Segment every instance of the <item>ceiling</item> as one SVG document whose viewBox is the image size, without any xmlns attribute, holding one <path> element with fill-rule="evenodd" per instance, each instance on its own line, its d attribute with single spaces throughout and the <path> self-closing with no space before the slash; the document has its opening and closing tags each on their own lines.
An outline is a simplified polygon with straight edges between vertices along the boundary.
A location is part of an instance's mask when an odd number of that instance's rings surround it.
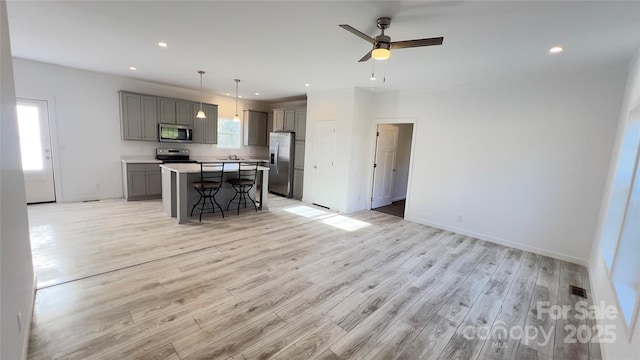
<svg viewBox="0 0 640 360">
<path fill-rule="evenodd" d="M 235 93 L 233 78 L 241 79 L 240 94 L 247 98 L 269 101 L 299 96 L 311 91 L 359 87 L 378 92 L 429 89 L 437 90 L 528 77 L 542 73 L 560 74 L 567 71 L 626 66 L 640 46 L 640 1 L 301 1 L 7 1 L 13 55 L 22 58 L 195 89 L 199 88 L 199 69 L 205 70 L 204 81 L 205 92 L 218 94 Z M 391 59 L 375 63 L 376 81 L 370 80 L 374 62 L 357 63 L 372 45 L 337 26 L 346 23 L 372 36 L 377 36 L 376 19 L 383 16 L 393 17 L 387 33 L 394 41 L 444 36 L 443 46 L 393 50 Z M 565 52 L 551 56 L 547 51 L 554 45 L 564 46 Z M 167 49 L 156 46 L 160 40 L 168 43 Z"/>
</svg>

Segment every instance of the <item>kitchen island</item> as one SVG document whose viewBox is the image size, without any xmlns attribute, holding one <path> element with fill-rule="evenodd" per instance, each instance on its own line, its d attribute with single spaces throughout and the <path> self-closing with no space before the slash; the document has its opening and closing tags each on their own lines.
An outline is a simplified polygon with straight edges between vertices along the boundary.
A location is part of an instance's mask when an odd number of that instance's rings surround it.
<svg viewBox="0 0 640 360">
<path fill-rule="evenodd" d="M 200 180 L 200 163 L 166 163 L 160 165 L 162 176 L 162 199 L 164 210 L 166 214 L 177 219 L 178 224 L 186 223 L 192 208 L 199 198 L 199 194 L 191 185 L 192 182 Z M 223 185 L 215 198 L 225 211 L 229 201 L 235 194 L 235 190 L 225 180 L 237 176 L 239 162 L 255 162 L 260 160 L 215 160 L 215 162 L 225 162 Z M 265 166 L 258 166 L 258 172 L 255 186 L 250 192 L 251 197 L 255 200 L 260 209 L 268 209 L 267 201 L 268 187 L 268 172 L 269 168 Z M 259 194 L 256 198 L 256 188 L 259 188 Z M 196 209 L 193 214 L 200 211 Z"/>
</svg>

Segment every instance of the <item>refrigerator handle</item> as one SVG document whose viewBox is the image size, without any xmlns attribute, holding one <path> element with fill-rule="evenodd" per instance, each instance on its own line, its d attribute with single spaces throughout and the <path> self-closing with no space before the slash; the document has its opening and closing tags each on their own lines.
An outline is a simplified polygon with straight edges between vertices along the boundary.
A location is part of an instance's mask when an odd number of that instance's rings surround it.
<svg viewBox="0 0 640 360">
<path fill-rule="evenodd" d="M 276 174 L 278 174 L 278 167 L 279 149 L 279 142 L 276 142 L 275 145 L 275 166 Z"/>
</svg>

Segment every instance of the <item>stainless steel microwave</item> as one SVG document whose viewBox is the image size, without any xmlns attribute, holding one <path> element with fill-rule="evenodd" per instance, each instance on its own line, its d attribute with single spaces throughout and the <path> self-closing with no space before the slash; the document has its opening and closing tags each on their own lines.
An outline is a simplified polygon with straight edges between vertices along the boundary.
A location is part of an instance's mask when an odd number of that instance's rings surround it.
<svg viewBox="0 0 640 360">
<path fill-rule="evenodd" d="M 161 142 L 193 142 L 193 130 L 191 127 L 183 125 L 169 124 L 158 124 L 158 140 Z"/>
</svg>

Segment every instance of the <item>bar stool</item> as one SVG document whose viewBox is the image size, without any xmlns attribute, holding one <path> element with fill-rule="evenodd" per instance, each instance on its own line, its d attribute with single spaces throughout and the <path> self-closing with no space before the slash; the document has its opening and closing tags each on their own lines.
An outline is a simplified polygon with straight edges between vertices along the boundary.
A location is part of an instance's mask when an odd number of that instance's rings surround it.
<svg viewBox="0 0 640 360">
<path fill-rule="evenodd" d="M 192 216 L 194 211 L 199 204 L 200 206 L 200 212 L 199 221 L 201 222 L 203 212 L 207 205 L 207 199 L 209 200 L 213 213 L 215 213 L 215 206 L 219 208 L 223 218 L 224 218 L 224 213 L 221 207 L 216 201 L 215 196 L 222 186 L 222 181 L 224 170 L 224 162 L 202 162 L 200 165 L 200 181 L 194 182 L 190 185 L 200 194 L 200 198 L 192 208 L 190 216 Z"/>
<path fill-rule="evenodd" d="M 237 178 L 227 179 L 226 182 L 230 184 L 236 192 L 233 198 L 228 202 L 227 211 L 232 203 L 237 204 L 237 213 L 239 216 L 239 210 L 242 203 L 246 209 L 247 203 L 247 198 L 252 202 L 256 212 L 258 209 L 256 203 L 251 197 L 249 191 L 254 187 L 258 170 L 258 162 L 239 162 L 238 167 Z"/>
</svg>

